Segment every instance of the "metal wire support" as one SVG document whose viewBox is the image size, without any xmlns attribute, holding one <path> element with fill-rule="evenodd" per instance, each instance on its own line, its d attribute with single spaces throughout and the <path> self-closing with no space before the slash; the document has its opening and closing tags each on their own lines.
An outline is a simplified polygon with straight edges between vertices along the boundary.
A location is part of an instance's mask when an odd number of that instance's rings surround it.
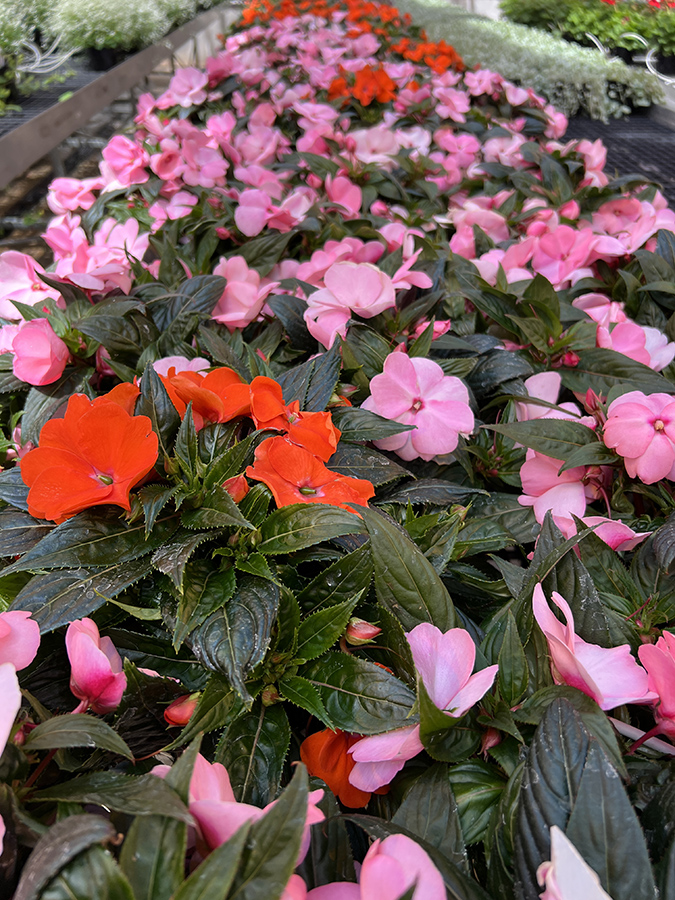
<svg viewBox="0 0 675 900">
<path fill-rule="evenodd" d="M 675 77 L 667 76 L 657 70 L 655 62 L 659 52 L 654 48 L 649 46 L 648 41 L 640 34 L 633 32 L 625 32 L 620 35 L 620 38 L 631 38 L 640 43 L 647 52 L 643 55 L 633 57 L 635 62 L 644 63 L 649 72 L 656 77 L 666 86 L 675 85 Z M 609 59 L 618 59 L 618 57 L 612 57 L 611 52 L 596 36 L 589 32 L 585 32 L 585 36 Z"/>
<path fill-rule="evenodd" d="M 23 55 L 17 67 L 17 72 L 36 75 L 44 75 L 53 72 L 66 62 L 78 50 L 59 51 L 58 46 L 61 38 L 57 38 L 47 50 L 43 52 L 34 42 L 22 42 L 19 49 Z"/>
</svg>

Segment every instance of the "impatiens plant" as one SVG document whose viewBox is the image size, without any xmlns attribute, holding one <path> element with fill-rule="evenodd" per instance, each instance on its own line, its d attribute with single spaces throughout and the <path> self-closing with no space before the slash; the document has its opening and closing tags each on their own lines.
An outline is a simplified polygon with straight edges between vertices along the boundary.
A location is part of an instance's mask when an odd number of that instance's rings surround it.
<svg viewBox="0 0 675 900">
<path fill-rule="evenodd" d="M 617 900 L 652 900 L 672 894 L 673 627 L 675 623 L 673 454 L 675 217 L 656 187 L 630 177 L 610 181 L 601 143 L 564 142 L 565 119 L 533 90 L 487 70 L 468 70 L 449 44 L 434 41 L 390 6 L 357 1 L 284 3 L 249 5 L 216 58 L 176 73 L 164 94 L 140 98 L 134 134 L 115 136 L 103 151 L 99 178 L 53 182 L 45 239 L 55 258 L 46 269 L 16 250 L 0 254 L 0 503 L 0 679 L 8 697 L 0 721 L 1 894 L 45 899 L 99 896 L 129 900 L 402 900 L 534 900 L 567 895 L 575 884 Z"/>
</svg>

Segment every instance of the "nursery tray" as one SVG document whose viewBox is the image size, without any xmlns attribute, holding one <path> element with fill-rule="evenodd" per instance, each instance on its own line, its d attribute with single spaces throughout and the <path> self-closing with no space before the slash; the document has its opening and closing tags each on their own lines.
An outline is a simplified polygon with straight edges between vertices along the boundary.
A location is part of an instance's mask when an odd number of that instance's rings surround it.
<svg viewBox="0 0 675 900">
<path fill-rule="evenodd" d="M 220 18 L 223 12 L 236 4 L 226 2 L 206 11 L 184 25 L 165 36 L 161 41 L 131 56 L 107 72 L 101 73 L 82 68 L 72 79 L 47 91 L 42 91 L 26 99 L 20 113 L 10 114 L 0 119 L 0 189 L 5 187 L 28 168 L 51 151 L 122 94 L 130 90 L 164 61 L 171 58 L 176 50 Z M 59 97 L 70 91 L 74 92 L 69 98 L 59 102 Z"/>
</svg>

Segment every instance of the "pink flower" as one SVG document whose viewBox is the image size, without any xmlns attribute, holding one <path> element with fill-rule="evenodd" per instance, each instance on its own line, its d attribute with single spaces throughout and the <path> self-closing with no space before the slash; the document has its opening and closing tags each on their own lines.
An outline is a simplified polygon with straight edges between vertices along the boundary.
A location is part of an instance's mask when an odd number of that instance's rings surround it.
<svg viewBox="0 0 675 900">
<path fill-rule="evenodd" d="M 551 850 L 551 860 L 543 863 L 537 868 L 537 879 L 540 886 L 546 888 L 540 896 L 540 900 L 593 900 L 613 900 L 602 888 L 598 876 L 585 861 L 563 832 L 555 825 L 550 828 Z"/>
<path fill-rule="evenodd" d="M 23 325 L 13 341 L 12 348 L 14 354 L 13 365 L 13 374 L 19 379 L 32 385 L 40 386 L 50 384 L 60 378 L 70 358 L 70 353 L 66 344 L 55 334 L 51 325 L 47 319 L 42 318 L 31 320 Z"/>
<path fill-rule="evenodd" d="M 98 177 L 81 180 L 80 179 L 63 177 L 54 179 L 50 185 L 47 200 L 49 207 L 55 214 L 59 215 L 69 211 L 74 211 L 79 209 L 88 210 L 94 203 L 96 198 L 93 191 L 98 190 L 103 186 L 102 179 Z"/>
<path fill-rule="evenodd" d="M 616 551 L 631 551 L 653 532 L 637 533 L 622 521 L 600 516 L 586 516 L 580 518 L 584 525 L 590 527 L 595 526 L 594 534 Z M 577 533 L 576 523 L 573 519 L 554 515 L 554 521 L 567 540 Z"/>
<path fill-rule="evenodd" d="M 83 712 L 90 708 L 96 713 L 103 715 L 116 709 L 120 702 L 126 686 L 126 676 L 123 671 L 122 661 L 110 638 L 106 637 L 101 638 L 96 624 L 89 618 L 73 621 L 68 627 L 65 640 L 71 668 L 70 688 L 72 692 L 81 702 L 75 711 Z"/>
<path fill-rule="evenodd" d="M 374 841 L 364 859 L 360 875 L 361 900 L 397 900 L 415 884 L 412 900 L 445 900 L 446 892 L 444 881 L 440 873 L 427 854 L 416 842 L 404 835 L 391 835 L 383 841 Z"/>
<path fill-rule="evenodd" d="M 177 105 L 186 108 L 204 103 L 207 97 L 207 93 L 204 89 L 208 83 L 208 76 L 206 72 L 193 67 L 185 67 L 177 70 L 170 82 L 168 90 L 157 99 L 156 104 L 157 108 L 164 109 Z"/>
<path fill-rule="evenodd" d="M 211 364 L 207 359 L 199 357 L 192 359 L 188 359 L 182 356 L 169 356 L 156 361 L 152 364 L 154 369 L 158 374 L 166 376 L 170 368 L 174 368 L 176 374 L 185 371 L 191 371 L 200 372 L 210 368 Z"/>
<path fill-rule="evenodd" d="M 448 87 L 444 88 L 434 88 L 433 95 L 437 101 L 436 111 L 441 118 L 446 119 L 450 119 L 461 124 L 466 121 L 465 113 L 469 111 L 470 107 L 470 101 L 468 95 L 463 91 Z"/>
<path fill-rule="evenodd" d="M 269 217 L 268 212 L 272 206 L 271 198 L 265 191 L 256 189 L 247 189 L 240 194 L 234 218 L 237 227 L 246 237 L 251 237 L 260 233 L 265 226 Z"/>
<path fill-rule="evenodd" d="M 0 695 L 2 699 L 0 706 L 0 755 L 2 755 L 12 730 L 16 716 L 21 706 L 22 696 L 14 666 L 9 662 L 0 663 Z M 6 829 L 2 816 L 0 816 L 0 856 L 3 851 L 3 841 Z"/>
<path fill-rule="evenodd" d="M 615 325 L 611 331 L 607 328 L 599 325 L 597 333 L 597 346 L 612 349 L 659 372 L 672 362 L 675 357 L 675 343 L 669 342 L 665 334 L 653 327 L 641 326 L 629 320 Z"/>
<path fill-rule="evenodd" d="M 517 499 L 522 506 L 532 506 L 538 523 L 543 523 L 546 512 L 550 509 L 555 517 L 559 516 L 571 519 L 573 515 L 581 518 L 586 510 L 586 498 L 587 490 L 583 480 L 587 472 L 584 466 L 575 467 L 558 474 L 563 462 L 529 449 L 520 473 L 524 494 Z"/>
<path fill-rule="evenodd" d="M 39 275 L 45 271 L 31 256 L 15 251 L 6 251 L 0 254 L 0 318 L 15 320 L 22 318 L 16 308 L 10 301 L 15 300 L 29 306 L 33 306 L 48 299 L 59 300 L 61 295 L 54 289 L 49 287 L 41 281 Z"/>
<path fill-rule="evenodd" d="M 278 286 L 278 282 L 270 282 L 263 286 L 258 272 L 254 269 L 250 269 L 242 256 L 234 256 L 227 259 L 222 257 L 213 272 L 226 278 L 227 282 L 225 289 L 214 310 L 212 315 L 215 320 L 224 324 L 232 331 L 237 328 L 244 328 L 259 315 L 269 294 Z"/>
<path fill-rule="evenodd" d="M 363 163 L 374 163 L 385 169 L 391 169 L 394 164 L 393 157 L 397 154 L 400 148 L 398 140 L 393 131 L 382 124 L 371 128 L 352 131 L 349 136 L 354 143 L 354 148 L 353 152 L 356 159 Z"/>
<path fill-rule="evenodd" d="M 360 186 L 353 184 L 346 176 L 338 176 L 333 178 L 328 174 L 325 181 L 325 185 L 326 193 L 330 201 L 342 207 L 351 216 L 357 216 L 360 212 L 362 200 L 362 192 Z"/>
<path fill-rule="evenodd" d="M 361 790 L 371 792 L 389 783 L 405 764 L 424 749 L 419 736 L 419 725 L 410 725 L 382 734 L 366 737 L 354 744 L 349 750 L 356 763 L 349 776 L 350 783 Z"/>
<path fill-rule="evenodd" d="M 616 301 L 611 301 L 607 296 L 597 293 L 589 293 L 578 296 L 571 304 L 576 308 L 582 310 L 592 319 L 602 326 L 608 328 L 611 323 L 619 323 L 629 321 L 624 311 L 624 304 Z"/>
<path fill-rule="evenodd" d="M 121 135 L 115 135 L 101 153 L 105 162 L 102 165 L 102 171 L 107 170 L 104 174 L 110 174 L 111 180 L 116 182 L 123 187 L 128 187 L 133 184 L 141 184 L 148 181 L 149 176 L 146 170 L 150 160 L 149 155 L 141 146 L 128 138 Z"/>
<path fill-rule="evenodd" d="M 444 375 L 442 368 L 432 360 L 408 356 L 404 353 L 395 352 L 390 354 L 385 361 L 383 372 L 372 379 L 370 384 L 371 396 L 362 404 L 363 408 L 394 421 L 415 426 L 413 430 L 374 442 L 379 448 L 393 451 L 406 460 L 421 458 L 426 460 L 455 451 L 461 434 L 467 436 L 474 430 L 474 417 L 469 406 L 469 396 L 466 387 L 457 377 Z"/>
<path fill-rule="evenodd" d="M 609 179 L 604 171 L 606 163 L 607 152 L 606 148 L 599 138 L 594 142 L 583 140 L 579 141 L 575 149 L 578 154 L 582 156 L 585 166 L 586 176 L 581 183 L 581 186 L 603 187 L 608 184 Z"/>
<path fill-rule="evenodd" d="M 40 630 L 37 622 L 30 618 L 30 612 L 15 610 L 10 610 L 0 614 L 0 666 L 6 663 L 11 663 L 16 670 L 20 670 L 30 665 L 36 655 L 40 642 Z"/>
<path fill-rule="evenodd" d="M 192 209 L 198 202 L 198 198 L 192 194 L 186 191 L 179 191 L 168 200 L 161 198 L 149 208 L 148 213 L 155 220 L 151 229 L 153 233 L 159 229 L 167 220 L 175 220 L 186 217 L 191 213 Z"/>
<path fill-rule="evenodd" d="M 593 233 L 590 228 L 577 229 L 566 225 L 559 225 L 555 230 L 543 235 L 539 240 L 532 259 L 532 267 L 534 271 L 545 276 L 556 288 L 565 287 L 583 277 L 592 276 L 592 271 L 589 267 L 591 263 L 601 258 L 619 257 L 625 255 L 625 249 L 619 241 L 609 236 L 600 236 Z"/>
<path fill-rule="evenodd" d="M 525 421 L 543 418 L 551 418 L 579 420 L 580 411 L 576 404 L 569 402 L 561 403 L 557 409 L 536 404 L 519 401 L 516 405 L 516 416 L 518 421 Z M 554 371 L 547 371 L 531 376 L 525 380 L 524 384 L 530 397 L 542 400 L 557 405 L 561 384 L 561 375 Z"/>
<path fill-rule="evenodd" d="M 492 686 L 498 670 L 498 665 L 493 665 L 472 674 L 476 655 L 476 646 L 468 632 L 461 628 L 454 628 L 444 633 L 430 623 L 421 623 L 406 635 L 412 654 L 416 670 L 432 702 L 440 709 L 457 718 L 463 716 Z"/>
<path fill-rule="evenodd" d="M 655 644 L 644 644 L 638 650 L 638 655 L 648 674 L 648 688 L 658 696 L 658 702 L 654 710 L 655 718 L 660 731 L 672 739 L 675 738 L 675 635 L 667 631 L 663 631 L 662 635 Z"/>
<path fill-rule="evenodd" d="M 552 612 L 545 598 L 542 588 L 539 583 L 533 591 L 533 611 L 537 622 L 546 637 L 551 657 L 551 669 L 554 680 L 557 684 L 565 684 L 576 688 L 594 699 L 603 710 L 609 710 L 626 703 L 649 703 L 658 696 L 649 690 L 647 674 L 638 664 L 632 655 L 628 643 L 608 649 L 586 642 L 575 634 L 573 614 L 566 600 L 557 592 L 552 593 L 553 601 L 563 613 L 567 624 L 562 623 Z"/>
<path fill-rule="evenodd" d="M 653 484 L 664 478 L 675 479 L 675 399 L 667 394 L 658 393 L 647 395 L 639 391 L 633 391 L 622 395 L 612 402 L 607 411 L 608 418 L 604 428 L 603 439 L 606 445 L 622 456 L 629 476 L 640 480 L 647 484 Z"/>
<path fill-rule="evenodd" d="M 303 316 L 311 334 L 327 348 L 331 347 L 337 335 L 346 336 L 347 326 L 352 310 L 362 317 L 370 318 L 395 305 L 395 291 L 391 278 L 371 263 L 339 262 L 330 266 L 324 276 L 325 288 L 312 293 L 307 301 L 308 307 Z"/>
</svg>

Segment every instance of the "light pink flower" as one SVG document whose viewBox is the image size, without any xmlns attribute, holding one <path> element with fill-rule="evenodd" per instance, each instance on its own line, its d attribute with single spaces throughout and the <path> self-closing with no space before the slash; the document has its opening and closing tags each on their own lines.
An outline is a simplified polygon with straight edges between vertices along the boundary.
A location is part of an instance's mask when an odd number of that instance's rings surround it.
<svg viewBox="0 0 675 900">
<path fill-rule="evenodd" d="M 210 368 L 211 364 L 206 358 L 198 357 L 191 359 L 181 356 L 169 356 L 155 361 L 152 365 L 155 370 L 158 374 L 166 376 L 170 368 L 174 368 L 176 374 L 185 371 L 191 371 L 200 372 Z"/>
<path fill-rule="evenodd" d="M 546 888 L 540 896 L 540 900 L 593 900 L 613 900 L 601 886 L 599 877 L 589 866 L 563 832 L 555 825 L 550 828 L 551 850 L 551 860 L 543 863 L 537 868 L 537 879 L 540 886 Z"/>
<path fill-rule="evenodd" d="M 567 624 L 562 623 L 552 612 L 546 600 L 542 587 L 539 583 L 533 591 L 533 611 L 537 622 L 546 637 L 551 657 L 551 670 L 555 682 L 575 687 L 595 700 L 603 710 L 609 710 L 626 703 L 648 703 L 656 699 L 657 695 L 649 689 L 647 674 L 631 654 L 630 646 L 626 644 L 611 648 L 604 648 L 585 641 L 575 634 L 573 614 L 566 600 L 557 592 L 552 593 L 553 601 L 563 613 Z"/>
<path fill-rule="evenodd" d="M 371 263 L 337 262 L 329 267 L 324 276 L 325 288 L 312 293 L 307 301 L 308 307 L 303 316 L 311 334 L 327 348 L 331 347 L 337 335 L 345 337 L 350 316 L 352 311 L 365 318 L 370 318 L 395 305 L 395 291 L 391 278 Z"/>
<path fill-rule="evenodd" d="M 126 686 L 126 676 L 123 671 L 122 661 L 110 638 L 106 637 L 101 638 L 96 624 L 90 619 L 85 617 L 70 624 L 67 629 L 65 641 L 71 668 L 70 688 L 72 692 L 81 701 L 75 712 L 83 712 L 90 708 L 96 713 L 103 715 L 116 709 L 120 702 Z"/>
<path fill-rule="evenodd" d="M 579 296 L 572 301 L 572 305 L 576 308 L 582 310 L 592 319 L 605 328 L 609 328 L 609 324 L 627 322 L 628 318 L 624 311 L 624 303 L 610 300 L 607 296 L 597 293 L 588 293 Z"/>
<path fill-rule="evenodd" d="M 175 220 L 186 217 L 191 213 L 192 209 L 198 202 L 198 198 L 192 194 L 186 191 L 179 191 L 168 200 L 161 198 L 151 205 L 148 211 L 149 215 L 155 220 L 151 229 L 153 233 L 158 230 L 167 220 Z"/>
<path fill-rule="evenodd" d="M 212 315 L 215 320 L 224 324 L 232 331 L 237 328 L 244 328 L 259 315 L 269 294 L 278 286 L 278 282 L 270 282 L 263 286 L 257 270 L 249 268 L 243 257 L 235 256 L 228 259 L 222 258 L 214 269 L 214 274 L 223 276 L 227 281 L 225 289 L 214 310 Z"/>
<path fill-rule="evenodd" d="M 524 494 L 517 499 L 522 506 L 532 506 L 538 523 L 543 523 L 546 512 L 551 509 L 553 515 L 571 519 L 573 515 L 581 518 L 586 510 L 587 489 L 583 479 L 586 474 L 586 468 L 582 466 L 572 468 L 558 474 L 563 462 L 529 449 L 520 473 Z"/>
<path fill-rule="evenodd" d="M 468 632 L 461 628 L 454 628 L 444 633 L 430 623 L 421 623 L 406 635 L 412 654 L 416 670 L 432 702 L 440 709 L 457 718 L 463 716 L 492 686 L 498 670 L 498 665 L 493 665 L 472 674 L 476 655 L 476 646 Z"/>
<path fill-rule="evenodd" d="M 148 181 L 149 176 L 146 170 L 150 160 L 149 155 L 143 147 L 123 135 L 115 135 L 109 142 L 102 152 L 103 159 L 102 170 L 104 177 L 109 174 L 111 179 L 123 187 L 128 187 L 133 184 L 141 184 Z"/>
<path fill-rule="evenodd" d="M 588 228 L 578 229 L 565 225 L 559 225 L 555 230 L 543 235 L 539 240 L 532 258 L 532 267 L 534 271 L 545 276 L 556 288 L 565 287 L 583 277 L 589 277 L 593 275 L 590 265 L 598 259 L 607 259 L 625 255 L 625 247 L 613 237 L 596 235 Z"/>
<path fill-rule="evenodd" d="M 466 92 L 449 87 L 441 88 L 440 87 L 433 90 L 433 95 L 437 101 L 436 111 L 442 119 L 450 119 L 461 124 L 466 121 L 465 113 L 469 111 L 470 107 L 470 101 Z"/>
<path fill-rule="evenodd" d="M 653 327 L 641 326 L 629 320 L 616 325 L 611 329 L 599 325 L 597 332 L 597 345 L 603 348 L 612 349 L 659 372 L 672 362 L 675 357 L 675 343 L 669 342 L 665 334 Z"/>
<path fill-rule="evenodd" d="M 18 379 L 35 386 L 51 384 L 60 378 L 70 358 L 70 353 L 67 346 L 55 333 L 49 321 L 44 318 L 31 320 L 23 325 L 13 341 L 12 348 L 14 354 L 13 365 L 13 373 Z"/>
<path fill-rule="evenodd" d="M 97 177 L 80 180 L 81 179 L 63 177 L 54 179 L 50 184 L 47 199 L 48 206 L 55 214 L 59 215 L 69 211 L 74 211 L 79 209 L 88 210 L 94 203 L 96 198 L 93 191 L 98 190 L 104 185 L 101 178 Z"/>
<path fill-rule="evenodd" d="M 434 361 L 417 357 L 408 357 L 406 353 L 393 352 L 385 360 L 383 372 L 372 379 L 370 384 L 371 396 L 364 401 L 362 407 L 394 421 L 415 426 L 414 430 L 400 434 L 375 442 L 379 448 L 393 451 L 406 460 L 421 458 L 426 460 L 455 451 L 461 434 L 467 436 L 474 430 L 474 417 L 469 405 L 469 395 L 465 386 L 457 377 L 445 375 L 441 367 Z"/>
<path fill-rule="evenodd" d="M 360 212 L 362 200 L 362 192 L 360 187 L 352 182 L 346 176 L 339 176 L 332 178 L 329 174 L 325 180 L 325 185 L 326 193 L 330 201 L 342 207 L 352 217 L 357 216 Z"/>
<path fill-rule="evenodd" d="M 374 163 L 385 169 L 391 169 L 394 164 L 393 158 L 398 152 L 400 148 L 398 140 L 394 132 L 383 124 L 371 128 L 352 131 L 349 136 L 353 142 L 354 148 L 353 152 L 356 159 L 363 163 Z"/>
<path fill-rule="evenodd" d="M 649 536 L 653 532 L 637 533 L 622 521 L 600 516 L 585 516 L 580 518 L 584 525 L 590 527 L 595 526 L 594 534 L 616 551 L 629 551 L 633 549 Z M 554 515 L 554 521 L 567 540 L 578 532 L 574 519 Z"/>
<path fill-rule="evenodd" d="M 35 658 L 40 642 L 40 630 L 37 622 L 30 618 L 30 612 L 16 610 L 10 610 L 0 614 L 0 664 L 11 663 L 17 671 L 29 666 Z"/>
<path fill-rule="evenodd" d="M 675 635 L 664 630 L 661 636 L 655 644 L 644 644 L 638 650 L 639 657 L 648 674 L 648 688 L 658 696 L 658 702 L 654 710 L 655 719 L 660 731 L 671 738 L 675 738 Z"/>
<path fill-rule="evenodd" d="M 14 251 L 6 251 L 0 254 L 0 318 L 15 320 L 22 318 L 16 308 L 10 301 L 15 300 L 26 305 L 33 306 L 48 299 L 59 300 L 60 294 L 54 289 L 49 287 L 41 281 L 39 275 L 45 271 L 41 265 L 28 255 Z"/>
<path fill-rule="evenodd" d="M 361 900 L 397 900 L 415 884 L 412 900 L 446 900 L 446 891 L 444 881 L 440 873 L 427 854 L 416 842 L 404 835 L 391 835 L 382 841 L 374 841 L 364 859 L 360 875 Z"/>
<path fill-rule="evenodd" d="M 647 395 L 639 391 L 633 391 L 622 395 L 612 402 L 607 411 L 608 418 L 604 427 L 603 438 L 605 444 L 623 457 L 627 473 L 633 478 L 638 478 L 646 484 L 653 484 L 664 478 L 675 479 L 675 399 L 667 394 L 658 393 Z"/>
<path fill-rule="evenodd" d="M 381 734 L 365 737 L 353 745 L 349 751 L 356 763 L 349 776 L 350 783 L 361 790 L 371 792 L 389 783 L 405 764 L 424 749 L 419 736 L 419 725 L 411 725 Z"/>
<path fill-rule="evenodd" d="M 168 90 L 157 99 L 156 106 L 160 109 L 165 109 L 175 105 L 179 105 L 184 108 L 202 104 L 207 99 L 206 87 L 208 83 L 208 76 L 206 72 L 193 67 L 185 67 L 177 70 L 170 82 Z"/>
<path fill-rule="evenodd" d="M 525 421 L 543 418 L 551 418 L 579 420 L 580 411 L 577 405 L 571 402 L 559 403 L 559 408 L 555 409 L 533 403 L 518 401 L 516 405 L 516 416 L 518 421 Z M 561 384 L 561 377 L 559 373 L 554 371 L 547 371 L 531 376 L 523 382 L 530 397 L 542 400 L 557 405 Z"/>
</svg>

